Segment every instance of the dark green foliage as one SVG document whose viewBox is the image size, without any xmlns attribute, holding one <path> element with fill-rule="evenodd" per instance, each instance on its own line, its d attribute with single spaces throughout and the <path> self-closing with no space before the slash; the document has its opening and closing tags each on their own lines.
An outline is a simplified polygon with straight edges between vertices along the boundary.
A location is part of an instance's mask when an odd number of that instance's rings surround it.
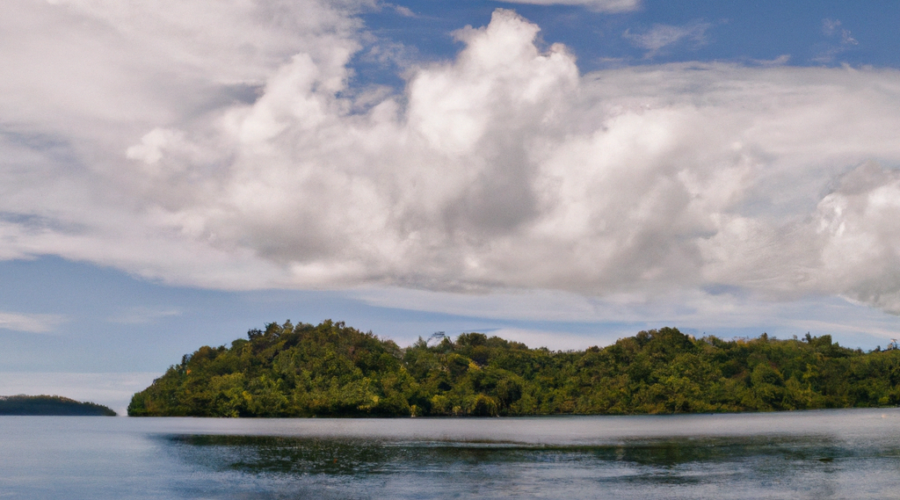
<svg viewBox="0 0 900 500">
<path fill-rule="evenodd" d="M 16 395 L 18 396 L 0 396 L 0 415 L 39 416 L 116 416 L 116 412 L 108 407 L 89 402 L 82 403 L 65 397 L 44 395 L 36 396 Z"/>
<path fill-rule="evenodd" d="M 341 324 L 327 321 L 317 326 L 270 323 L 265 330 L 249 330 L 248 339 L 235 340 L 230 347 L 202 347 L 134 397 L 127 411 L 134 416 L 159 415 L 249 417 L 350 416 L 487 416 L 506 415 L 725 412 L 885 406 L 900 404 L 900 349 L 866 353 L 841 347 L 828 336 L 779 341 L 764 334 L 757 339 L 725 341 L 711 336 L 697 340 L 672 328 L 644 331 L 604 348 L 593 347 L 581 352 L 555 352 L 476 333 L 463 334 L 454 341 L 437 334 L 430 344 L 422 339 L 406 349 Z"/>
</svg>

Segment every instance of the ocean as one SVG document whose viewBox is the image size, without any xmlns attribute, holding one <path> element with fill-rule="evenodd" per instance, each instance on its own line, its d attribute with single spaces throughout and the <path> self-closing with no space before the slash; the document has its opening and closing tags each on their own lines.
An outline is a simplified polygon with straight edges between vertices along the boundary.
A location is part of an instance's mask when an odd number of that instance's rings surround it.
<svg viewBox="0 0 900 500">
<path fill-rule="evenodd" d="M 578 416 L 522 418 L 310 419 L 235 419 L 80 417 L 0 417 L 0 499 L 347 499 L 500 498 L 619 499 L 900 498 L 900 408 L 741 414 L 641 416 Z"/>
</svg>

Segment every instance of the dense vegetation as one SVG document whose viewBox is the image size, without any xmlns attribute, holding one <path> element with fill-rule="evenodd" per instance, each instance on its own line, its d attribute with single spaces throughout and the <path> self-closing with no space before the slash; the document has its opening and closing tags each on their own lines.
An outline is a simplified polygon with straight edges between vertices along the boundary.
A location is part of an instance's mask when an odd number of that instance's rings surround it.
<svg viewBox="0 0 900 500">
<path fill-rule="evenodd" d="M 44 395 L 36 396 L 16 395 L 18 396 L 0 396 L 0 415 L 60 416 L 116 416 L 116 412 L 108 407 L 89 402 L 79 402 L 65 397 Z"/>
<path fill-rule="evenodd" d="M 592 347 L 584 351 L 555 352 L 476 333 L 461 334 L 455 341 L 441 335 L 403 349 L 396 344 L 329 320 L 319 325 L 269 324 L 265 331 L 252 330 L 229 347 L 202 347 L 133 397 L 127 412 L 134 416 L 216 416 L 239 417 L 489 415 L 602 414 L 761 411 L 898 405 L 900 396 L 900 349 L 866 352 L 840 347 L 828 336 L 778 340 L 764 334 L 756 339 L 727 341 L 711 336 L 695 339 L 672 328 L 644 331 L 604 348 Z"/>
</svg>

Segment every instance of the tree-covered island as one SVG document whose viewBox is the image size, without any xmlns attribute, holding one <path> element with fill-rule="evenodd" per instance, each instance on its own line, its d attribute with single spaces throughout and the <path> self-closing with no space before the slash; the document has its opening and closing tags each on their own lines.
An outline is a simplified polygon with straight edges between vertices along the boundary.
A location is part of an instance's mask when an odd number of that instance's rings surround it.
<svg viewBox="0 0 900 500">
<path fill-rule="evenodd" d="M 584 351 L 552 351 L 477 333 L 462 334 L 455 340 L 440 336 L 401 348 L 391 341 L 331 321 L 293 326 L 290 321 L 247 332 L 249 338 L 236 340 L 229 347 L 201 347 L 133 397 L 127 412 L 133 416 L 271 417 L 460 416 L 729 412 L 887 406 L 900 404 L 900 349 L 867 352 L 841 347 L 827 336 L 780 340 L 763 335 L 756 339 L 727 341 L 711 336 L 696 339 L 672 328 L 644 331 L 604 348 L 592 347 Z"/>
<path fill-rule="evenodd" d="M 17 395 L 13 396 L 0 396 L 0 415 L 23 416 L 117 416 L 116 412 L 108 407 L 90 402 L 81 402 L 61 396 L 40 395 L 38 396 Z"/>
</svg>

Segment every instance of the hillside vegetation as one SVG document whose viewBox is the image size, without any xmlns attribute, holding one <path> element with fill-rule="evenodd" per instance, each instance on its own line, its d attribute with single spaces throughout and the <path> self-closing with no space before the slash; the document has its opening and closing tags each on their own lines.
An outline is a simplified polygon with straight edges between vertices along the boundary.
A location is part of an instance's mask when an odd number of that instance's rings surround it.
<svg viewBox="0 0 900 500">
<path fill-rule="evenodd" d="M 14 396 L 0 396 L 0 415 L 37 416 L 116 416 L 116 412 L 108 407 L 89 402 L 82 402 L 59 396 L 42 395 L 38 396 L 18 395 Z"/>
<path fill-rule="evenodd" d="M 288 321 L 284 325 L 268 324 L 265 331 L 251 330 L 247 339 L 234 340 L 230 347 L 201 347 L 133 397 L 127 412 L 133 416 L 299 417 L 322 416 L 459 416 L 729 412 L 884 406 L 900 404 L 900 350 L 864 352 L 841 347 L 828 336 L 780 340 L 763 335 L 753 340 L 724 340 L 711 336 L 695 339 L 672 328 L 644 331 L 604 348 L 592 347 L 584 351 L 555 352 L 477 333 L 462 334 L 454 341 L 444 336 L 420 341 L 405 349 L 370 334 L 328 320 L 317 326 L 305 324 L 294 326 Z"/>
</svg>

